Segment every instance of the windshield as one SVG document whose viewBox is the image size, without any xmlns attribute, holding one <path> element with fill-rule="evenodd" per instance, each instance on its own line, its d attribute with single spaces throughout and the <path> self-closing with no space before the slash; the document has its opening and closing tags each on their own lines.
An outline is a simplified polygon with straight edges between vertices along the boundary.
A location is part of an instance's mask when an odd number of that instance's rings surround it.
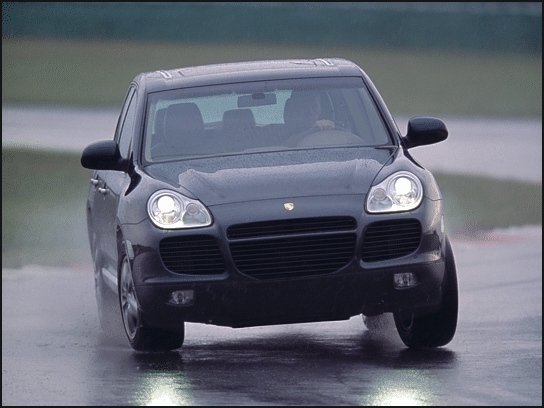
<svg viewBox="0 0 544 408">
<path fill-rule="evenodd" d="M 289 149 L 306 149 L 388 145 L 391 141 L 380 115 L 361 78 L 350 77 L 346 78 L 315 78 L 291 80 L 266 81 L 187 88 L 151 93 L 148 97 L 144 140 L 143 159 L 147 163 L 196 157 L 273 151 Z"/>
</svg>

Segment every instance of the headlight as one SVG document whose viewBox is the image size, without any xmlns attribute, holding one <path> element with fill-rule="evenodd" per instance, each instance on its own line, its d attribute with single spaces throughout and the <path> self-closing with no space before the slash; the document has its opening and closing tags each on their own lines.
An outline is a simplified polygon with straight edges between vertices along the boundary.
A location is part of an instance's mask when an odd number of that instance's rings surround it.
<svg viewBox="0 0 544 408">
<path fill-rule="evenodd" d="M 398 172 L 388 177 L 378 185 L 372 187 L 367 197 L 366 208 L 369 213 L 391 212 L 408 211 L 417 208 L 421 202 L 423 195 L 423 189 L 420 181 L 414 174 L 407 172 Z"/>
<path fill-rule="evenodd" d="M 190 199 L 178 193 L 167 190 L 160 190 L 151 195 L 148 201 L 147 209 L 150 218 L 155 225 L 160 228 L 169 229 L 190 228 L 207 226 L 211 224 L 211 215 L 203 204 L 197 200 Z"/>
</svg>

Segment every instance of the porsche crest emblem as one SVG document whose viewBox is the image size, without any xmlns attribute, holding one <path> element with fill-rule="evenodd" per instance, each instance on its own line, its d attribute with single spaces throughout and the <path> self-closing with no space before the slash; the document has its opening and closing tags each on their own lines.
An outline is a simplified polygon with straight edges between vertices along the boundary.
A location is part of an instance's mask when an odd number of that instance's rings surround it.
<svg viewBox="0 0 544 408">
<path fill-rule="evenodd" d="M 292 211 L 294 208 L 294 203 L 292 202 L 285 202 L 284 204 L 284 208 L 288 211 Z"/>
</svg>

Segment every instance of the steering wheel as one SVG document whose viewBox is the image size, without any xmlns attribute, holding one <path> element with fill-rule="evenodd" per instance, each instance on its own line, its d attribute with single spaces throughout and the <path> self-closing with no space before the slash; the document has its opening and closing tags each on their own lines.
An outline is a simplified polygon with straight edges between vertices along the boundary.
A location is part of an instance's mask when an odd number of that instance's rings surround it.
<svg viewBox="0 0 544 408">
<path fill-rule="evenodd" d="M 345 124 L 339 121 L 334 121 L 334 125 L 335 125 L 334 129 L 337 130 L 345 131 L 346 132 L 350 132 L 350 131 L 346 126 Z"/>
<path fill-rule="evenodd" d="M 307 133 L 296 143 L 295 147 L 322 146 L 345 145 L 362 145 L 363 143 L 362 139 L 348 130 L 334 129 L 327 129 L 317 132 Z"/>
</svg>

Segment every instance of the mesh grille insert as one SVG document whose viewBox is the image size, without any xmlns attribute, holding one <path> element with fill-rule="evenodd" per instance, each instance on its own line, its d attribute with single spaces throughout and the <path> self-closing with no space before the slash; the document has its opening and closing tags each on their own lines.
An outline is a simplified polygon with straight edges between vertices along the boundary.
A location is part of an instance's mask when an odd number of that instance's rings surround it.
<svg viewBox="0 0 544 408">
<path fill-rule="evenodd" d="M 366 229 L 364 233 L 362 247 L 362 259 L 366 262 L 373 262 L 393 259 L 408 255 L 416 251 L 420 244 L 422 231 L 421 226 L 418 220 L 393 220 L 389 221 L 382 221 L 370 224 Z"/>
<path fill-rule="evenodd" d="M 160 256 L 166 268 L 173 272 L 180 273 L 198 275 L 206 275 L 221 274 L 225 272 L 226 268 L 224 260 L 217 244 L 214 238 L 210 236 L 200 235 L 189 236 L 166 238 L 160 242 Z"/>
</svg>

